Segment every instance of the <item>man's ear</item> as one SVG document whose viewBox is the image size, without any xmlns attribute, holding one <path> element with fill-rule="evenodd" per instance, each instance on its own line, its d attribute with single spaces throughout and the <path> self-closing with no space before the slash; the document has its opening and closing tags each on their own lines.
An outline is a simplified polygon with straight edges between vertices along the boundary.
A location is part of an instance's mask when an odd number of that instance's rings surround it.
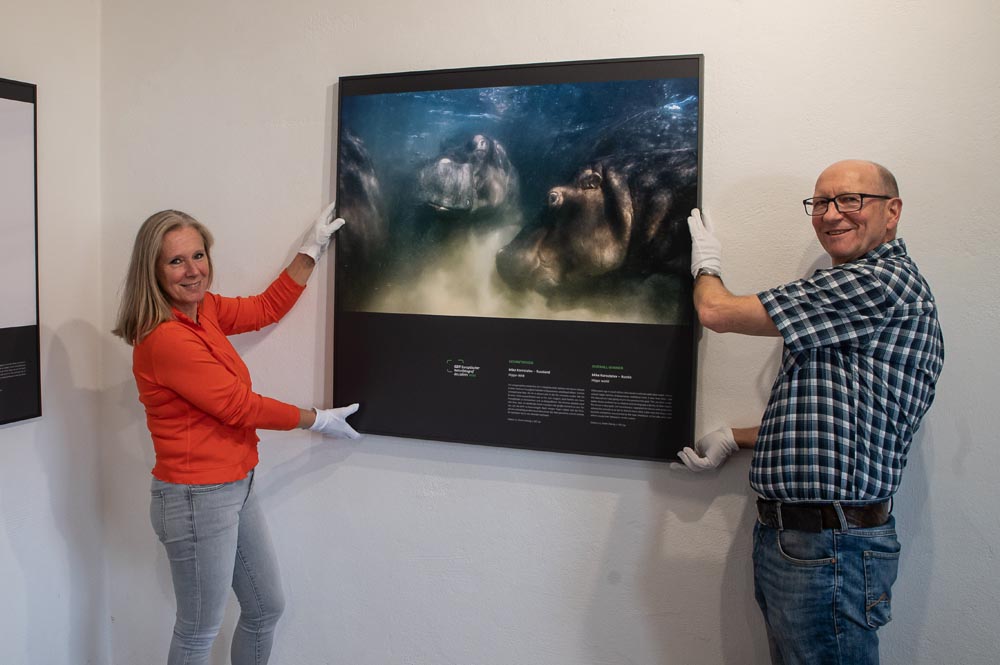
<svg viewBox="0 0 1000 665">
<path fill-rule="evenodd" d="M 887 229 L 895 232 L 897 226 L 901 215 L 901 211 L 903 203 L 901 199 L 897 197 L 887 201 L 887 210 L 889 217 L 887 224 Z"/>
</svg>

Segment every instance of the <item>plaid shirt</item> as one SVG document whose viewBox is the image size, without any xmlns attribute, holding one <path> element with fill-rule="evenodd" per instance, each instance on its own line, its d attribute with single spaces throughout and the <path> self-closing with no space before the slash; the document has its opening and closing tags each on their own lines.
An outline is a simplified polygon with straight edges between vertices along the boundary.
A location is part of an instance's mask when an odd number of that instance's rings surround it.
<svg viewBox="0 0 1000 665">
<path fill-rule="evenodd" d="M 855 261 L 815 272 L 812 277 L 757 294 L 784 339 L 783 358 L 759 431 L 750 472 L 751 485 L 762 497 L 787 501 L 841 501 L 861 503 L 884 500 L 897 490 L 912 438 L 934 397 L 935 385 L 943 366 L 943 345 L 934 298 L 900 238 L 881 245 Z"/>
</svg>

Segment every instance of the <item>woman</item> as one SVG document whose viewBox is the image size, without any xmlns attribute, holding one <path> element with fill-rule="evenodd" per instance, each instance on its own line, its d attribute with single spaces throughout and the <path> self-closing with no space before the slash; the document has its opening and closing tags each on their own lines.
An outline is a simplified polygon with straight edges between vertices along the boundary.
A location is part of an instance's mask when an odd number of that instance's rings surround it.
<svg viewBox="0 0 1000 665">
<path fill-rule="evenodd" d="M 239 599 L 241 615 L 233 637 L 231 656 L 233 665 L 260 665 L 268 661 L 275 626 L 284 606 L 281 582 L 267 526 L 253 490 L 253 473 L 258 460 L 256 429 L 290 430 L 296 427 L 352 439 L 360 436 L 345 420 L 359 405 L 330 409 L 304 409 L 253 393 L 248 369 L 225 336 L 259 329 L 281 319 L 295 304 L 332 235 L 345 221 L 332 218 L 333 204 L 320 214 L 292 262 L 261 295 L 244 298 L 226 298 L 207 292 L 213 277 L 212 236 L 202 224 L 185 213 L 165 209 L 144 221 L 135 241 L 114 333 L 133 346 L 133 371 L 156 453 L 151 492 L 151 521 L 170 561 L 177 611 L 167 665 L 208 663 L 210 648 L 221 627 L 230 585 Z"/>
</svg>

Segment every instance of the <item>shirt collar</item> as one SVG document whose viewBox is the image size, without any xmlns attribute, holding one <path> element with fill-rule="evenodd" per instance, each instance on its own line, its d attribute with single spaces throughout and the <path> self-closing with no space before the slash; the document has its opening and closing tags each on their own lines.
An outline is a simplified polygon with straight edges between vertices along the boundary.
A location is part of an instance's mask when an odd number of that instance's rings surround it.
<svg viewBox="0 0 1000 665">
<path fill-rule="evenodd" d="M 858 259 L 859 260 L 864 260 L 883 259 L 895 256 L 905 256 L 907 252 L 906 246 L 902 238 L 896 238 L 892 240 L 881 244 Z"/>
<path fill-rule="evenodd" d="M 192 326 L 201 327 L 199 323 L 193 320 L 184 313 L 172 306 L 171 309 L 175 319 L 181 322 Z M 198 311 L 200 315 L 201 305 L 199 302 Z"/>
</svg>

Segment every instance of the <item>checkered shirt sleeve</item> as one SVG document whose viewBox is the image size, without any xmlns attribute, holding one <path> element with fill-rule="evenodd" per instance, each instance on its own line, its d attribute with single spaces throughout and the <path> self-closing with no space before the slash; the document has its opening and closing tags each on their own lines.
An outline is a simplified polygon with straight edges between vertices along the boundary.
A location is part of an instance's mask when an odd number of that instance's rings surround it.
<svg viewBox="0 0 1000 665">
<path fill-rule="evenodd" d="M 751 484 L 761 496 L 788 501 L 843 501 L 866 502 L 888 498 L 897 490 L 911 440 L 934 397 L 935 384 L 943 366 L 943 345 L 935 302 L 929 288 L 906 253 L 905 243 L 900 238 L 882 245 L 854 262 L 816 272 L 812 277 L 757 294 L 785 342 L 782 361 L 761 426 L 751 467 Z"/>
</svg>

